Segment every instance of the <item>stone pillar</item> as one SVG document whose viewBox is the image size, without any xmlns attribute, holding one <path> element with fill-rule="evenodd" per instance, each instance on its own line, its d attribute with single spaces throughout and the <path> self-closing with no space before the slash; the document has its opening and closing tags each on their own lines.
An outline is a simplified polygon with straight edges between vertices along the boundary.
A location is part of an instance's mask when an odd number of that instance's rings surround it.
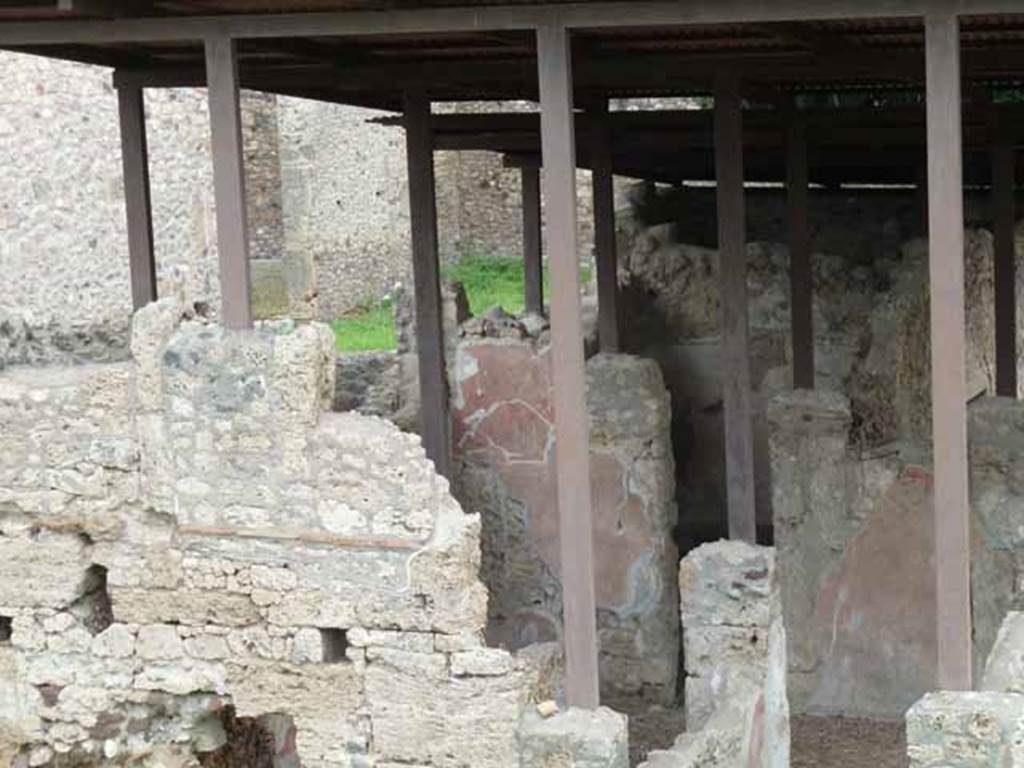
<svg viewBox="0 0 1024 768">
<path fill-rule="evenodd" d="M 789 764 L 789 710 L 786 689 L 786 640 L 773 550 L 736 541 L 722 541 L 697 548 L 681 562 L 679 574 L 685 665 L 685 696 L 688 733 L 695 744 L 700 729 L 729 733 L 740 758 L 727 764 L 766 768 L 787 768 Z"/>
<path fill-rule="evenodd" d="M 829 543 L 837 538 L 846 543 L 848 525 L 844 523 L 847 507 L 846 488 L 847 444 L 851 418 L 849 403 L 841 394 L 825 391 L 800 390 L 780 395 L 767 404 L 767 416 L 770 426 L 770 446 L 775 542 L 780 562 L 778 578 L 789 636 L 788 651 L 791 667 L 797 673 L 791 684 L 798 701 L 803 698 L 803 692 L 813 687 L 814 672 L 820 664 L 822 652 L 818 638 L 815 610 L 821 579 L 827 574 L 816 553 L 830 550 Z"/>
</svg>

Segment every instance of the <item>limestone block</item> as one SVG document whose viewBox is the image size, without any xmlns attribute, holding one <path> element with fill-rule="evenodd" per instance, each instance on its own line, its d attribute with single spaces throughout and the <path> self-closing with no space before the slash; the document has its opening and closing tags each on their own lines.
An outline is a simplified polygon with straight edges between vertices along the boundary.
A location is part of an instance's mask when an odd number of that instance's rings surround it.
<svg viewBox="0 0 1024 768">
<path fill-rule="evenodd" d="M 587 400 L 591 423 L 591 442 L 604 445 L 621 445 L 630 441 L 649 441 L 652 435 L 662 434 L 665 423 L 671 420 L 670 398 L 657 363 L 653 360 L 603 353 L 588 359 L 586 367 Z"/>
<path fill-rule="evenodd" d="M 346 662 L 329 664 L 295 666 L 281 663 L 229 664 L 228 680 L 238 717 L 255 717 L 272 712 L 292 717 L 297 728 L 296 745 L 304 765 L 358 765 L 359 756 L 365 757 L 369 749 L 369 722 L 361 715 L 365 692 L 362 667 Z"/>
<path fill-rule="evenodd" d="M 14 607 L 42 607 L 65 608 L 82 596 L 89 585 L 87 570 L 90 564 L 90 547 L 81 537 L 71 534 L 44 531 L 35 536 L 22 535 L 8 536 L 0 532 L 0 605 Z"/>
<path fill-rule="evenodd" d="M 378 756 L 385 761 L 419 763 L 453 767 L 459 763 L 487 768 L 507 768 L 517 751 L 517 726 L 525 699 L 521 672 L 489 677 L 449 677 L 445 656 L 438 654 L 418 654 L 382 648 L 379 656 L 366 665 L 367 704 L 372 719 L 374 743 Z"/>
<path fill-rule="evenodd" d="M 451 655 L 451 674 L 458 677 L 475 676 L 501 676 L 511 671 L 513 667 L 513 658 L 508 652 L 500 649 L 484 648 L 480 648 L 472 650 L 456 652 Z"/>
<path fill-rule="evenodd" d="M 184 646 L 176 627 L 167 625 L 146 625 L 139 629 L 137 638 L 136 651 L 141 658 L 148 659 L 173 659 L 181 657 L 184 652 Z"/>
<path fill-rule="evenodd" d="M 594 710 L 570 708 L 546 718 L 529 709 L 524 715 L 520 733 L 521 755 L 520 768 L 627 768 L 629 764 L 627 724 L 626 717 L 605 707 Z"/>
<path fill-rule="evenodd" d="M 13 758 L 23 745 L 28 744 L 38 739 L 41 734 L 42 724 L 39 713 L 43 705 L 42 695 L 37 688 L 29 684 L 20 673 L 16 655 L 9 649 L 0 647 L 0 757 L 7 756 Z"/>
<path fill-rule="evenodd" d="M 778 615 L 779 605 L 778 585 L 776 581 L 773 549 L 754 547 L 739 541 L 722 541 L 704 545 L 692 551 L 683 559 L 679 569 L 679 583 L 683 628 L 717 626 L 767 628 Z"/>
<path fill-rule="evenodd" d="M 734 728 L 724 730 L 705 728 L 695 733 L 684 734 L 678 738 L 670 750 L 656 750 L 649 753 L 639 768 L 732 768 L 743 764 L 743 738 L 744 728 L 738 725 Z"/>
<path fill-rule="evenodd" d="M 993 766 L 1020 768 L 1024 765 L 1024 696 L 997 692 L 967 693 L 940 692 L 928 694 L 912 707 L 906 716 L 908 752 L 912 768 L 986 768 Z"/>
<path fill-rule="evenodd" d="M 986 666 L 980 690 L 1024 695 L 1024 613 L 1015 612 L 1009 614 L 1004 621 Z"/>
</svg>

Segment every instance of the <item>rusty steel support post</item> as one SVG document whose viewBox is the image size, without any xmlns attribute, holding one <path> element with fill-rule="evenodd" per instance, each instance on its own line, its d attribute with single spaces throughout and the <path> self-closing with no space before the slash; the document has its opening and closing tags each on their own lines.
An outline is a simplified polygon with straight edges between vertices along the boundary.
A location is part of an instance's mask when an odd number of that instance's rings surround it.
<svg viewBox="0 0 1024 768">
<path fill-rule="evenodd" d="M 546 232 L 552 295 L 550 300 L 552 385 L 555 416 L 557 480 L 567 697 L 569 705 L 592 709 L 599 705 L 597 630 L 593 561 L 593 530 L 590 478 L 589 431 L 585 397 L 584 360 L 577 243 L 576 170 L 571 59 L 568 34 L 566 28 L 555 25 L 537 28 L 537 37 L 544 186 L 547 220 Z"/>
<path fill-rule="evenodd" d="M 541 208 L 540 167 L 527 165 L 521 168 L 523 231 L 524 281 L 525 311 L 541 315 L 544 311 Z"/>
<path fill-rule="evenodd" d="M 441 299 L 431 113 L 430 102 L 423 91 L 410 91 L 404 95 L 404 120 L 406 129 L 412 250 L 419 382 L 421 401 L 421 434 L 427 455 L 434 463 L 437 472 L 451 478 L 451 452 L 448 387 L 445 361 L 443 315 Z"/>
<path fill-rule="evenodd" d="M 999 108 L 994 107 L 992 113 L 992 198 L 991 202 L 993 215 L 996 334 L 996 393 L 1000 396 L 1018 398 L 1018 372 L 1015 241 L 1016 200 L 1015 157 L 1013 132 L 1009 121 L 1002 118 Z"/>
<path fill-rule="evenodd" d="M 595 254 L 598 297 L 598 335 L 600 350 L 604 352 L 618 352 L 620 345 L 620 336 L 618 301 L 618 279 L 614 192 L 611 138 L 608 123 L 608 104 L 606 99 L 601 99 L 592 110 L 590 145 L 592 173 Z"/>
<path fill-rule="evenodd" d="M 813 389 L 815 385 L 815 360 L 813 314 L 813 271 L 808 222 L 808 161 L 806 135 L 806 127 L 795 103 L 790 106 L 787 123 L 787 196 L 789 228 L 791 308 L 791 332 L 793 355 L 793 386 L 797 389 Z"/>
<path fill-rule="evenodd" d="M 756 535 L 753 434 L 750 375 L 745 217 L 742 120 L 739 81 L 734 72 L 722 70 L 716 78 L 714 93 L 714 129 L 719 249 L 719 283 L 720 289 L 722 369 L 729 537 L 755 543 Z"/>
<path fill-rule="evenodd" d="M 122 86 L 117 89 L 119 113 L 131 289 L 134 310 L 138 309 L 157 299 L 157 289 L 148 152 L 143 88 L 136 86 Z"/>
<path fill-rule="evenodd" d="M 925 18 L 926 45 L 930 307 L 931 334 L 934 479 L 935 555 L 937 610 L 938 687 L 945 690 L 971 690 L 972 673 L 969 512 L 965 360 L 964 222 L 963 218 L 961 94 L 959 20 L 953 11 L 938 11 Z"/>
<path fill-rule="evenodd" d="M 244 329 L 252 327 L 248 231 L 240 108 L 236 42 L 225 35 L 214 35 L 205 39 L 206 68 L 212 143 L 213 170 L 223 323 L 227 328 Z"/>
</svg>

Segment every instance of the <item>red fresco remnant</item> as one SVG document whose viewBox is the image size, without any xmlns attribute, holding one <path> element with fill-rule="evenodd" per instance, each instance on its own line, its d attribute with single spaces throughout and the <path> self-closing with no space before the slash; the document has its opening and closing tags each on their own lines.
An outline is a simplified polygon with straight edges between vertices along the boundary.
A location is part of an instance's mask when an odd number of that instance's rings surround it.
<svg viewBox="0 0 1024 768">
<path fill-rule="evenodd" d="M 480 344 L 462 352 L 473 356 L 478 362 L 477 372 L 459 384 L 465 403 L 452 411 L 456 453 L 489 464 L 502 479 L 513 496 L 523 502 L 530 511 L 528 535 L 545 563 L 556 574 L 559 570 L 559 525 L 555 467 L 553 415 L 550 400 L 549 359 L 546 351 L 538 356 L 526 346 Z M 595 532 L 595 589 L 599 607 L 618 608 L 630 599 L 629 571 L 631 564 L 650 550 L 652 531 L 640 499 L 627 493 L 625 479 L 626 469 L 614 454 L 602 452 L 591 452 L 591 471 Z"/>
<path fill-rule="evenodd" d="M 455 368 L 452 416 L 455 464 L 472 488 L 467 499 L 460 497 L 467 509 L 483 516 L 484 575 L 492 593 L 489 642 L 515 647 L 560 637 L 560 565 L 555 446 L 549 351 L 526 340 L 486 339 L 460 342 Z M 673 616 L 676 606 L 674 569 L 677 559 L 671 539 L 671 522 L 656 530 L 665 512 L 659 506 L 663 493 L 673 505 L 671 456 L 657 458 L 658 429 L 664 429 L 667 444 L 669 423 L 655 418 L 644 427 L 630 421 L 629 406 L 649 416 L 628 394 L 591 418 L 606 425 L 591 436 L 590 465 L 594 529 L 595 594 L 598 607 L 602 665 L 602 678 L 627 677 L 632 691 L 663 689 L 666 696 L 675 696 L 671 671 L 678 666 L 678 625 L 665 629 L 650 614 Z M 613 374 L 646 370 L 642 361 L 623 356 Z M 645 380 L 647 403 L 657 388 Z M 656 433 L 647 439 L 645 428 Z"/>
<path fill-rule="evenodd" d="M 910 705 L 934 686 L 936 601 L 933 553 L 932 474 L 921 467 L 906 467 L 882 497 L 881 502 L 846 549 L 841 565 L 820 591 L 816 609 L 818 628 L 825 650 L 819 683 L 808 702 L 813 710 L 816 701 L 845 701 L 848 711 L 876 712 L 894 697 Z"/>
</svg>

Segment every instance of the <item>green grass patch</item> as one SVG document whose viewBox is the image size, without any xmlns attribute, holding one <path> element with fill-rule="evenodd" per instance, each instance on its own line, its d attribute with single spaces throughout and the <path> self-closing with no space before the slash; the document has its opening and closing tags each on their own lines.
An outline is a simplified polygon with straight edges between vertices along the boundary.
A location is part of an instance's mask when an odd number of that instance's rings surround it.
<svg viewBox="0 0 1024 768">
<path fill-rule="evenodd" d="M 524 310 L 524 273 L 522 260 L 508 257 L 491 257 L 474 256 L 465 257 L 455 264 L 448 267 L 443 272 L 446 279 L 461 283 L 465 289 L 472 314 L 478 315 L 496 306 L 500 306 L 511 314 L 516 314 Z"/>
<path fill-rule="evenodd" d="M 396 349 L 397 340 L 393 303 L 389 300 L 384 300 L 351 312 L 334 320 L 331 324 L 335 337 L 337 350 L 347 352 Z"/>
<path fill-rule="evenodd" d="M 520 258 L 487 256 L 467 256 L 442 271 L 445 279 L 462 283 L 466 292 L 472 314 L 478 315 L 496 306 L 500 306 L 511 314 L 518 314 L 524 310 L 524 281 L 523 262 Z M 335 320 L 332 324 L 338 351 L 362 351 L 395 349 L 397 337 L 394 322 L 392 301 L 388 300 L 376 303 L 352 312 Z M 591 280 L 590 269 L 582 268 L 580 278 L 581 284 Z M 544 273 L 544 294 L 549 296 L 549 278 L 546 267 Z"/>
</svg>

